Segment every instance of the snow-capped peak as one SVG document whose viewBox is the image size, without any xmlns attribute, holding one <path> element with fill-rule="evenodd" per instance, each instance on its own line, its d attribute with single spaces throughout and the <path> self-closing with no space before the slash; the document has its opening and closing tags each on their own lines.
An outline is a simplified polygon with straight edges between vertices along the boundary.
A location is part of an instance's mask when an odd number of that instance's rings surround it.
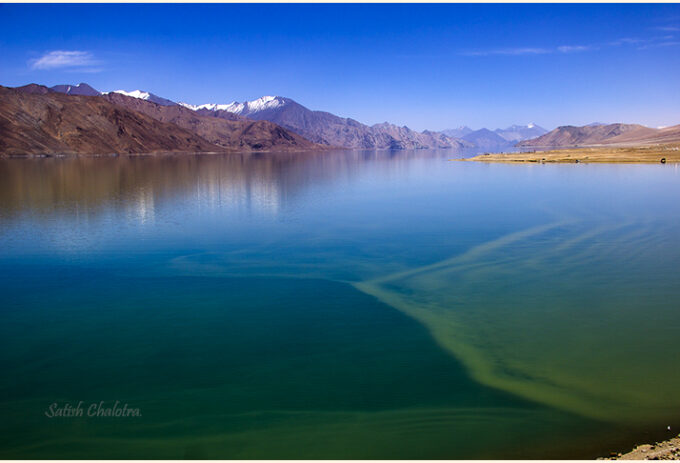
<svg viewBox="0 0 680 463">
<path fill-rule="evenodd" d="M 144 92 L 140 90 L 136 90 L 129 92 L 128 92 L 124 90 L 116 90 L 111 93 L 117 93 L 122 94 L 126 96 L 132 97 L 145 100 L 149 100 L 151 96 L 152 95 L 148 92 Z"/>
<path fill-rule="evenodd" d="M 212 111 L 224 110 L 238 115 L 247 116 L 264 110 L 276 108 L 284 105 L 288 103 L 286 99 L 276 96 L 264 96 L 254 100 L 241 103 L 237 102 L 233 102 L 228 104 L 217 104 L 211 103 L 199 105 L 193 105 L 186 103 L 180 103 L 180 105 L 195 111 L 202 109 L 206 109 Z"/>
<path fill-rule="evenodd" d="M 275 96 L 264 96 L 253 101 L 246 103 L 251 111 L 260 111 L 260 110 L 272 108 L 280 106 L 285 103 L 284 101 Z"/>
<path fill-rule="evenodd" d="M 183 102 L 177 103 L 186 108 L 190 109 L 194 111 L 205 109 L 211 111 L 226 110 L 236 103 L 233 102 L 228 104 L 216 104 L 212 103 L 199 105 L 193 105 Z"/>
<path fill-rule="evenodd" d="M 532 122 L 531 122 L 527 125 L 527 129 L 528 128 L 530 129 L 535 127 L 535 124 Z"/>
<path fill-rule="evenodd" d="M 172 106 L 177 104 L 170 100 L 160 97 L 149 92 L 139 90 L 135 90 L 130 92 L 123 90 L 116 90 L 112 92 L 105 92 L 104 94 L 112 93 L 116 93 L 131 97 L 148 101 L 164 106 Z"/>
<path fill-rule="evenodd" d="M 283 98 L 272 96 L 264 96 L 255 100 L 242 103 L 235 102 L 230 104 L 226 109 L 227 111 L 244 116 L 262 111 L 268 109 L 278 108 L 286 103 Z"/>
</svg>

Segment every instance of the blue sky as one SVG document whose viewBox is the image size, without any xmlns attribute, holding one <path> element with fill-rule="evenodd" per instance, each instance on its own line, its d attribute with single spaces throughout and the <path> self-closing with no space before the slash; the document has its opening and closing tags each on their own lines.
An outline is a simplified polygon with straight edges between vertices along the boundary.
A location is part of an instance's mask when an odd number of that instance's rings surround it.
<svg viewBox="0 0 680 463">
<path fill-rule="evenodd" d="M 369 124 L 386 121 L 419 129 L 437 130 L 464 125 L 494 128 L 533 121 L 548 128 L 566 124 L 580 125 L 592 122 L 637 122 L 652 126 L 680 124 L 680 5 L 499 4 L 481 5 L 331 4 L 177 5 L 28 5 L 0 5 L 0 85 L 17 86 L 32 82 L 50 85 L 85 81 L 101 91 L 143 89 L 176 101 L 194 103 L 244 101 L 264 95 L 285 95 L 312 109 L 325 110 Z"/>
</svg>

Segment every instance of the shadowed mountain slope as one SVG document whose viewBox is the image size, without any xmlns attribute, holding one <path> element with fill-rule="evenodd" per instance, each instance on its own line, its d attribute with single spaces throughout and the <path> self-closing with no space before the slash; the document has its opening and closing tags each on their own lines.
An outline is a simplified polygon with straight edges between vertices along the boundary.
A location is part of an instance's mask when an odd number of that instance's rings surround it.
<svg viewBox="0 0 680 463">
<path fill-rule="evenodd" d="M 162 122 L 170 123 L 194 133 L 211 143 L 224 148 L 234 150 L 305 150 L 322 148 L 299 135 L 268 121 L 254 121 L 236 116 L 236 120 L 209 116 L 205 116 L 179 105 L 169 106 L 160 105 L 141 99 L 127 96 L 117 93 L 109 93 L 101 97 L 112 103 L 144 114 Z"/>
<path fill-rule="evenodd" d="M 513 143 L 502 137 L 497 133 L 484 128 L 467 134 L 463 136 L 463 139 L 472 143 L 479 148 L 491 150 L 499 149 L 512 146 Z"/>
<path fill-rule="evenodd" d="M 132 97 L 114 92 L 102 94 L 93 89 L 97 96 L 76 95 L 80 92 L 91 93 L 87 84 L 57 86 L 55 90 L 34 83 L 15 89 L 0 87 L 0 155 L 107 154 L 122 154 L 164 152 L 282 151 L 313 150 L 323 148 L 269 121 L 254 121 L 234 115 L 230 120 L 209 116 L 203 116 L 176 104 L 163 106 L 139 97 Z"/>
<path fill-rule="evenodd" d="M 71 85 L 67 84 L 50 87 L 50 91 L 72 95 L 97 96 L 101 94 L 100 92 L 85 83 L 81 83 L 77 85 Z"/>
<path fill-rule="evenodd" d="M 162 122 L 140 113 L 117 106 L 97 96 L 68 95 L 50 91 L 45 87 L 34 84 L 16 89 L 12 89 L 0 86 L 0 155 L 83 154 L 142 153 L 169 151 L 211 152 L 221 150 L 197 135 L 174 125 Z"/>
</svg>

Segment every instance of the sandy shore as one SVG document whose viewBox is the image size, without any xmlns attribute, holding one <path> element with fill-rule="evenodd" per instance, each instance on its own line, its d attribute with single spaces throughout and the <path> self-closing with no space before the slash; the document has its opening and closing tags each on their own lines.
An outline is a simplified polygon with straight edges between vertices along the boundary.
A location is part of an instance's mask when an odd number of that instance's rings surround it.
<svg viewBox="0 0 680 463">
<path fill-rule="evenodd" d="M 630 147 L 599 147 L 577 148 L 517 153 L 505 153 L 485 154 L 463 159 L 455 159 L 459 161 L 498 162 L 515 163 L 529 162 L 540 163 L 638 163 L 680 163 L 680 143 L 672 145 L 661 145 Z"/>
<path fill-rule="evenodd" d="M 665 441 L 652 444 L 639 445 L 628 453 L 612 455 L 607 458 L 601 458 L 604 460 L 680 460 L 680 435 Z"/>
</svg>

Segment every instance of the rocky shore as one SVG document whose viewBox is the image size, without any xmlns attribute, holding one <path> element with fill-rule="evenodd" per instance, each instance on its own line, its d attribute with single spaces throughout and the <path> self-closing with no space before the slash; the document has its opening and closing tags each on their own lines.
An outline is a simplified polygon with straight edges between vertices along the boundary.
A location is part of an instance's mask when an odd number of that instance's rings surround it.
<svg viewBox="0 0 680 463">
<path fill-rule="evenodd" d="M 612 454 L 608 457 L 600 459 L 604 460 L 680 460 L 680 435 L 668 440 L 651 444 L 643 444 L 624 454 L 618 453 Z"/>
</svg>

